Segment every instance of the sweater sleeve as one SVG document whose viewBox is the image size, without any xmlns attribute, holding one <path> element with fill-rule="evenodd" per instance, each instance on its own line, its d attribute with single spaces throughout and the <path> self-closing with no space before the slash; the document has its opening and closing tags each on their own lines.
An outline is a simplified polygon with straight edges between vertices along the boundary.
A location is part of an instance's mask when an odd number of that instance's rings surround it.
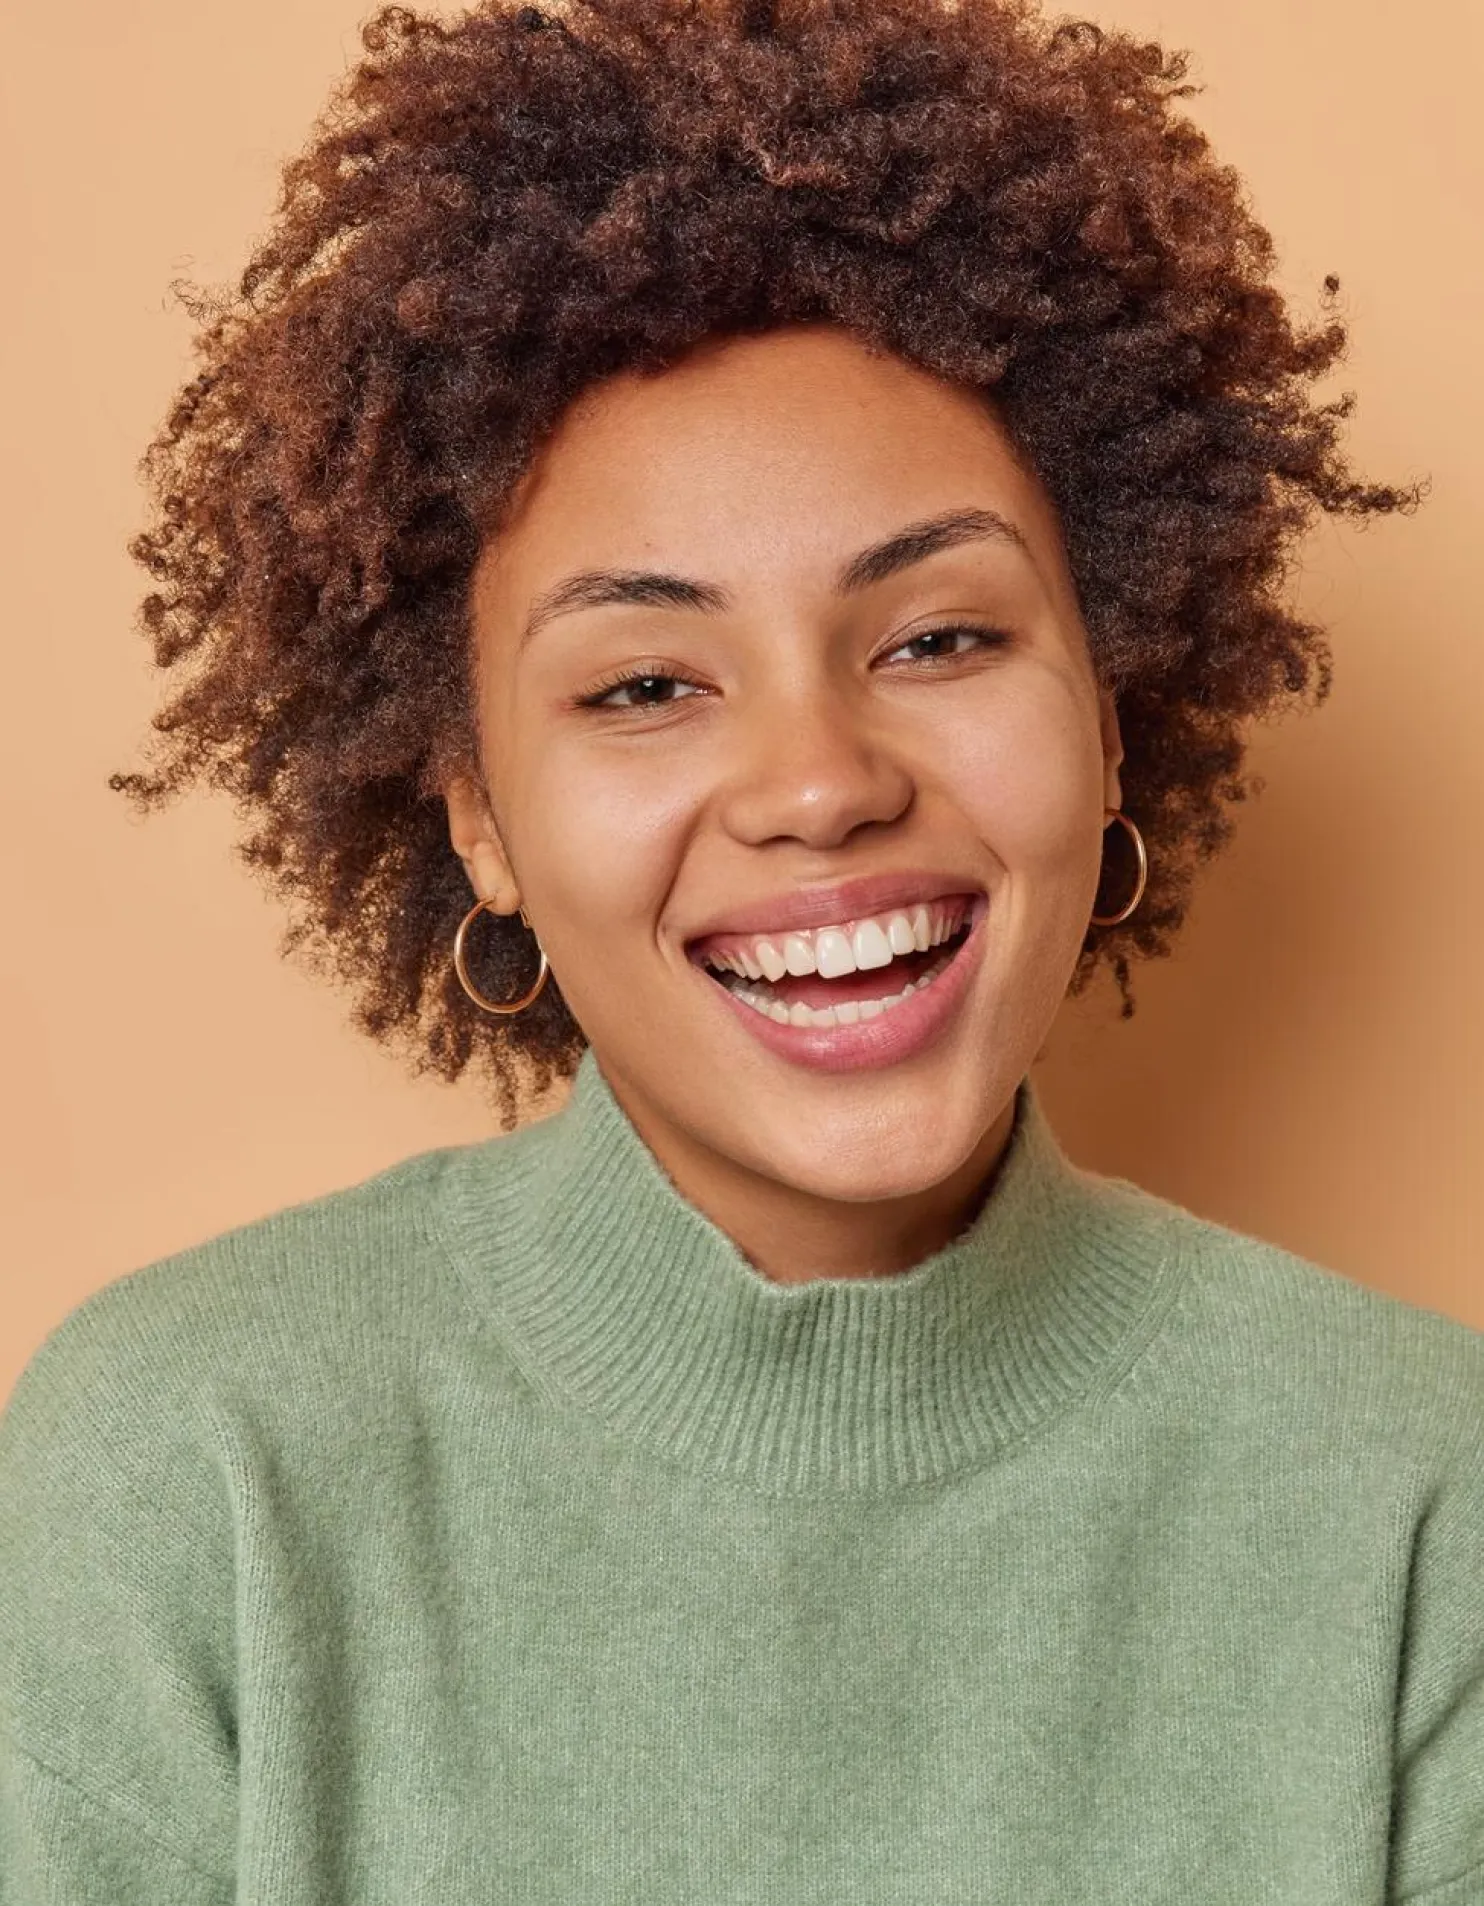
<svg viewBox="0 0 1484 1906">
<path fill-rule="evenodd" d="M 1484 1906 L 1484 1353 L 1470 1359 L 1471 1382 L 1458 1414 L 1461 1430 L 1447 1472 L 1434 1491 L 1415 1533 L 1398 1691 L 1390 1896 L 1397 1906 Z"/>
<path fill-rule="evenodd" d="M 82 1902 L 110 1902 L 112 1906 L 229 1906 L 237 1894 L 233 1877 L 204 1872 L 191 1859 L 159 1838 L 153 1828 L 120 1807 L 102 1802 L 7 1740 L 0 1752 L 0 1906 L 78 1906 Z"/>
<path fill-rule="evenodd" d="M 55 1329 L 24 1369 L 0 1421 L 0 1906 L 187 1906 L 232 1898 L 235 1860 L 236 1776 L 232 1527 L 224 1479 L 196 1395 L 201 1354 L 189 1319 L 171 1331 L 169 1284 L 162 1307 L 143 1303 L 127 1277 L 88 1298 Z"/>
</svg>

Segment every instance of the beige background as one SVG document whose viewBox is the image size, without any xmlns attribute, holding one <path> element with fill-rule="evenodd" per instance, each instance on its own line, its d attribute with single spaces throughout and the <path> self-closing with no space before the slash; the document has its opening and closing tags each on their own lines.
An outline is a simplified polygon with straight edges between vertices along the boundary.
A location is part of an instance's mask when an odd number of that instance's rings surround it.
<svg viewBox="0 0 1484 1906">
<path fill-rule="evenodd" d="M 182 1246 L 425 1149 L 495 1130 L 473 1087 L 415 1083 L 347 1028 L 342 1001 L 278 957 L 281 916 L 230 855 L 234 815 L 204 798 L 140 823 L 104 779 L 130 764 L 158 692 L 131 618 L 142 584 L 123 548 L 142 511 L 133 465 L 188 366 L 188 324 L 166 292 L 176 276 L 219 281 L 235 273 L 272 205 L 276 172 L 354 51 L 360 11 L 346 0 L 261 0 L 249 13 L 222 0 L 79 0 L 13 15 L 2 69 L 7 293 L 4 331 L 6 676 L 2 707 L 5 1088 L 0 1111 L 0 1397 L 46 1331 L 97 1286 Z M 1366 0 L 1110 0 L 1087 11 L 1193 49 L 1206 90 L 1191 108 L 1241 170 L 1279 243 L 1286 283 L 1310 302 L 1325 271 L 1339 272 L 1354 345 L 1341 381 L 1362 397 L 1351 442 L 1370 475 L 1434 485 L 1418 518 L 1315 534 L 1298 588 L 1334 632 L 1339 682 L 1326 710 L 1263 732 L 1256 748 L 1269 783 L 1229 857 L 1212 869 L 1180 955 L 1143 975 L 1139 1017 L 1120 1024 L 1107 988 L 1064 1016 L 1039 1077 L 1054 1120 L 1073 1155 L 1373 1284 L 1483 1327 L 1484 998 L 1480 988 L 1484 677 L 1477 571 L 1484 399 L 1476 366 L 1484 132 L 1476 101 L 1484 38 L 1477 0 L 1430 0 L 1398 34 L 1394 9 Z"/>
</svg>

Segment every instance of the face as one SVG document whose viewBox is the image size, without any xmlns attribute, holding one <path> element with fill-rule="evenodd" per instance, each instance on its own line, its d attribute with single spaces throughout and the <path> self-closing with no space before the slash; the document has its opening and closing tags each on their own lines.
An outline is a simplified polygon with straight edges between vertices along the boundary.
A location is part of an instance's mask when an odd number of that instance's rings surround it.
<svg viewBox="0 0 1484 1906">
<path fill-rule="evenodd" d="M 1063 1000 L 1096 896 L 1106 807 L 1118 806 L 1121 749 L 1111 700 L 1098 689 L 1054 511 L 978 393 L 950 384 L 824 324 L 708 343 L 662 374 L 625 373 L 583 394 L 532 463 L 476 568 L 472 591 L 484 787 L 460 779 L 446 789 L 452 838 L 479 897 L 525 913 L 614 1093 L 658 1154 L 833 1202 L 910 1198 L 960 1174 L 1007 1111 Z M 743 968 L 721 977 L 701 960 L 728 954 Z"/>
</svg>

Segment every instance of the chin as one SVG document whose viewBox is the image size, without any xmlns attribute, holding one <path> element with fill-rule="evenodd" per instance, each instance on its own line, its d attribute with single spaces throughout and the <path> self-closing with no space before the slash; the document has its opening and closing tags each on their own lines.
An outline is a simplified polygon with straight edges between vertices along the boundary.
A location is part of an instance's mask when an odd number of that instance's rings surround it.
<svg viewBox="0 0 1484 1906">
<path fill-rule="evenodd" d="M 752 1131 L 746 1161 L 752 1168 L 813 1197 L 844 1203 L 866 1203 L 908 1198 L 932 1190 L 962 1168 L 983 1140 L 998 1113 L 999 1105 L 967 1107 L 957 1114 L 944 1108 L 939 1092 L 930 1117 L 914 1106 L 892 1110 L 888 1093 L 883 1093 L 881 1104 L 854 1117 L 839 1117 L 823 1128 L 816 1119 L 801 1127 L 785 1120 L 762 1120 Z"/>
</svg>

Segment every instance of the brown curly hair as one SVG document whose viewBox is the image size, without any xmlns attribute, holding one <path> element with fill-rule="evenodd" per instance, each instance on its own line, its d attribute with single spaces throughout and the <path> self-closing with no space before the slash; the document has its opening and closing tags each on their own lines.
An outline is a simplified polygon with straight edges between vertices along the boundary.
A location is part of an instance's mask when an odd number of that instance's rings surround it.
<svg viewBox="0 0 1484 1906">
<path fill-rule="evenodd" d="M 1229 806 L 1245 797 L 1243 724 L 1288 702 L 1322 699 L 1331 674 L 1324 634 L 1286 609 L 1279 594 L 1295 543 L 1318 510 L 1362 517 L 1415 502 L 1416 492 L 1358 483 L 1337 448 L 1349 399 L 1320 404 L 1312 388 L 1345 346 L 1329 278 L 1318 323 L 1296 324 L 1272 283 L 1273 243 L 1176 101 L 1191 92 L 1184 55 L 1082 22 L 1046 23 L 1026 0 L 487 0 L 451 24 L 386 7 L 362 29 L 363 55 L 285 176 L 275 221 L 229 297 L 193 296 L 200 364 L 143 461 L 154 515 L 130 547 L 157 582 L 140 613 L 158 667 L 184 673 L 153 721 L 152 774 L 115 773 L 108 783 L 147 811 L 198 780 L 229 793 L 254 824 L 236 850 L 290 902 L 284 944 L 352 988 L 358 1028 L 451 1080 L 476 1056 L 488 1066 L 509 1129 L 522 1083 L 539 1091 L 573 1068 L 586 1042 L 553 981 L 519 1018 L 491 1021 L 465 996 L 450 965 L 452 934 L 472 900 L 440 793 L 449 773 L 480 771 L 466 589 L 476 557 L 528 459 L 575 395 L 611 371 L 665 365 L 706 336 L 833 320 L 938 375 L 985 390 L 1058 508 L 1100 683 L 1116 691 L 1125 749 L 1124 787 L 1151 854 L 1148 895 L 1124 927 L 1088 930 L 1072 989 L 1108 958 L 1130 1011 L 1130 957 L 1164 955 L 1186 911 L 1193 871 L 1230 836 Z M 478 980 L 494 996 L 516 996 L 531 980 L 530 936 L 501 919 L 484 935 Z"/>
</svg>

